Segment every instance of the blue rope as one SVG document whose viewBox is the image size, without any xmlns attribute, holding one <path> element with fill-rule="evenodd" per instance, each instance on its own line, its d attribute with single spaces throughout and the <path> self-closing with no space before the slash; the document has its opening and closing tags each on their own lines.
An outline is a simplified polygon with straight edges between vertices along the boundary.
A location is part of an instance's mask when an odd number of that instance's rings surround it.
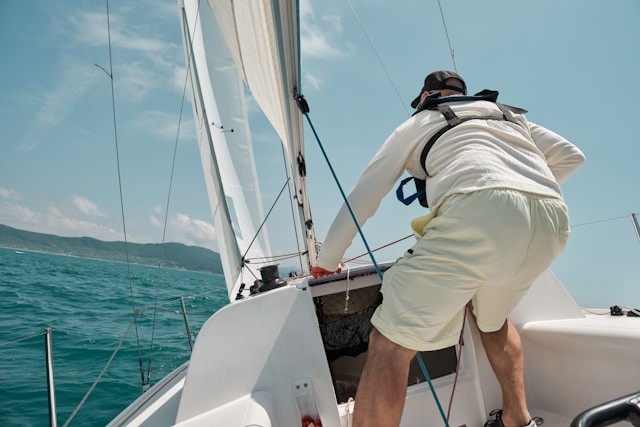
<svg viewBox="0 0 640 427">
<path fill-rule="evenodd" d="M 428 384 L 435 399 L 436 404 L 446 427 L 449 427 L 448 421 L 443 409 L 437 396 L 436 392 L 429 375 L 421 355 L 420 352 L 417 352 L 416 356 L 421 369 L 424 376 Z"/>
<path fill-rule="evenodd" d="M 298 98 L 299 105 L 302 101 L 306 107 L 306 109 L 301 106 L 301 109 L 314 135 L 324 157 L 346 205 L 360 236 L 371 259 L 380 280 L 383 281 L 383 276 L 365 237 L 353 210 L 335 172 L 322 144 L 316 131 L 308 115 L 308 107 L 304 99 L 301 94 Z"/>
<path fill-rule="evenodd" d="M 309 110 L 308 104 L 302 95 L 298 95 L 296 99 L 300 108 L 308 123 L 313 133 L 341 194 L 345 204 L 351 216 L 359 234 L 371 259 L 381 283 L 384 277 L 381 271 L 370 248 L 352 208 L 335 172 L 308 114 Z M 423 374 L 431 390 L 433 396 L 442 418 L 446 427 L 449 427 L 447 418 L 443 410 L 425 365 L 419 352 L 417 352 L 417 358 Z"/>
</svg>

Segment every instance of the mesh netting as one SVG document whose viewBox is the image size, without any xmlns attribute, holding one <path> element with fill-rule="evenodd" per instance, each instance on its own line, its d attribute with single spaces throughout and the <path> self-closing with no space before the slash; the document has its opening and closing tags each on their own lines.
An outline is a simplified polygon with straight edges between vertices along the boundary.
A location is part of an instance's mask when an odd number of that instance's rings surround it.
<svg viewBox="0 0 640 427">
<path fill-rule="evenodd" d="M 314 298 L 315 305 L 322 338 L 329 363 L 342 356 L 350 356 L 354 357 L 366 351 L 368 347 L 369 336 L 372 327 L 370 319 L 377 306 L 382 302 L 382 295 L 379 291 L 380 285 L 360 289 L 352 290 L 348 293 L 344 292 Z"/>
</svg>

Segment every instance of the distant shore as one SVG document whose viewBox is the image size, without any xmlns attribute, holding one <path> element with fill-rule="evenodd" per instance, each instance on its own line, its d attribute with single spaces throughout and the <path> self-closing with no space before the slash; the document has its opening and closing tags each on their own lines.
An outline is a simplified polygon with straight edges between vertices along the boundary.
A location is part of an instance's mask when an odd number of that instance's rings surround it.
<svg viewBox="0 0 640 427">
<path fill-rule="evenodd" d="M 222 274 L 220 254 L 205 248 L 169 242 L 162 244 L 157 243 L 143 244 L 127 242 L 126 247 L 124 242 L 107 242 L 88 237 L 64 237 L 16 229 L 5 225 L 0 224 L 0 247 L 12 250 L 36 252 L 116 262 L 130 263 L 158 267 L 208 272 Z"/>
</svg>

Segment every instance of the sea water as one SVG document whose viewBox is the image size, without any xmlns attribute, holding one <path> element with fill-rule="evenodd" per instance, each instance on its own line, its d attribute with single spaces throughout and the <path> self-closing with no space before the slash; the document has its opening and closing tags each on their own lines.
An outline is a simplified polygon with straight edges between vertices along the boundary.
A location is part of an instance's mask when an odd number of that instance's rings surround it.
<svg viewBox="0 0 640 427">
<path fill-rule="evenodd" d="M 64 425 L 72 413 L 76 412 L 69 426 L 104 426 L 141 394 L 145 383 L 154 383 L 189 359 L 190 347 L 180 301 L 182 296 L 191 332 L 194 336 L 209 316 L 228 302 L 224 281 L 221 275 L 80 258 L 0 248 L 0 426 L 49 426 L 44 330 L 51 327 L 58 425 Z M 81 407 L 76 409 L 103 371 L 102 377 Z M 108 362 L 121 342 L 121 347 L 105 370 Z M 134 322 L 134 312 L 139 314 Z"/>
</svg>

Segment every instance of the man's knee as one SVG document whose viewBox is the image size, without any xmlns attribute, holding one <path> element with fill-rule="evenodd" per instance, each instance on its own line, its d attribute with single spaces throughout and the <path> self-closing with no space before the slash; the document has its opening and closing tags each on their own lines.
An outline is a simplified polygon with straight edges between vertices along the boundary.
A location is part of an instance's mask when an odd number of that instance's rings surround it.
<svg viewBox="0 0 640 427">
<path fill-rule="evenodd" d="M 481 335 L 486 336 L 499 335 L 504 333 L 509 327 L 510 322 L 507 318 L 499 329 L 484 331 L 478 327 L 478 329 Z"/>
<path fill-rule="evenodd" d="M 391 358 L 395 360 L 400 360 L 405 359 L 409 362 L 416 353 L 416 351 L 402 346 L 388 339 L 373 326 L 370 336 L 368 352 L 370 356 L 373 355 Z"/>
</svg>

